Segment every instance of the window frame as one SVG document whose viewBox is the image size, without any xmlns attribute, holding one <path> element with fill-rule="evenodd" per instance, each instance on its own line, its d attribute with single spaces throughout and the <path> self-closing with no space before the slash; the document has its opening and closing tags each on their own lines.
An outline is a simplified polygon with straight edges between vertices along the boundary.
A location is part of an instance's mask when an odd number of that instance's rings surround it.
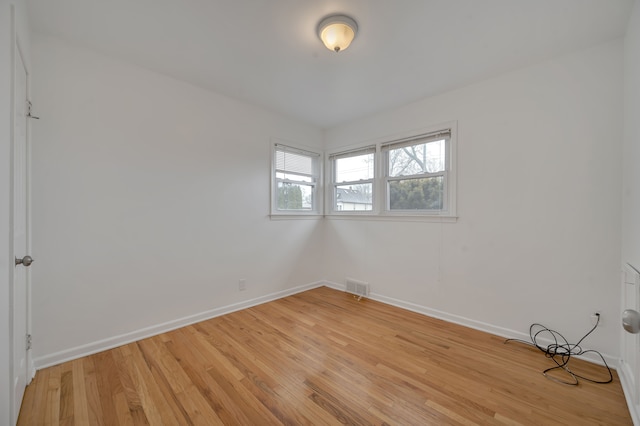
<svg viewBox="0 0 640 426">
<path fill-rule="evenodd" d="M 331 192 L 327 194 L 328 206 L 329 214 L 344 215 L 368 215 L 375 214 L 377 209 L 377 178 L 376 180 L 378 165 L 378 150 L 376 145 L 370 145 L 353 149 L 332 153 L 327 156 L 329 175 L 329 182 L 326 188 Z M 372 210 L 340 210 L 336 209 L 337 199 L 337 189 L 342 186 L 351 185 L 372 184 Z M 369 179 L 364 179 L 349 181 L 337 182 L 337 172 L 336 161 L 341 159 L 353 157 L 368 154 L 373 154 L 373 177 Z"/>
<path fill-rule="evenodd" d="M 281 141 L 272 141 L 271 146 L 271 154 L 270 205 L 270 217 L 302 217 L 317 216 L 321 215 L 323 203 L 322 190 L 322 162 L 323 154 L 310 148 Z M 278 183 L 285 183 L 298 184 L 311 187 L 311 210 L 282 209 L 278 208 Z M 277 152 L 287 152 L 308 157 L 312 160 L 312 173 L 310 174 L 293 172 L 277 168 Z M 278 172 L 301 175 L 309 177 L 311 181 L 304 181 L 278 177 Z"/>
<path fill-rule="evenodd" d="M 381 144 L 381 160 L 383 164 L 382 168 L 383 172 L 381 178 L 383 180 L 384 202 L 384 213 L 390 215 L 423 215 L 434 216 L 449 215 L 450 207 L 450 202 L 449 177 L 451 173 L 451 163 L 450 165 L 452 131 L 449 129 L 442 129 L 441 131 L 431 132 Z M 437 172 L 428 172 L 397 176 L 390 176 L 389 163 L 389 159 L 390 151 L 406 147 L 420 145 L 438 141 L 444 140 L 444 149 L 445 153 L 444 170 Z M 391 196 L 390 183 L 400 181 L 414 180 L 434 177 L 443 177 L 443 209 L 391 209 Z"/>
<path fill-rule="evenodd" d="M 457 121 L 451 121 L 428 127 L 381 138 L 345 148 L 327 152 L 326 156 L 325 169 L 329 171 L 325 184 L 325 197 L 327 201 L 325 214 L 330 218 L 378 220 L 392 220 L 442 222 L 457 222 Z M 335 181 L 335 164 L 331 159 L 346 154 L 360 152 L 375 147 L 374 159 L 373 200 L 373 209 L 369 211 L 341 211 L 335 209 L 335 187 L 341 185 Z M 388 159 L 389 147 L 409 146 L 443 133 L 448 133 L 449 137 L 445 141 L 445 168 L 443 172 L 430 173 L 400 177 L 389 177 L 389 163 Z M 391 210 L 389 205 L 390 199 L 389 181 L 428 177 L 443 176 L 443 208 L 439 210 Z"/>
</svg>

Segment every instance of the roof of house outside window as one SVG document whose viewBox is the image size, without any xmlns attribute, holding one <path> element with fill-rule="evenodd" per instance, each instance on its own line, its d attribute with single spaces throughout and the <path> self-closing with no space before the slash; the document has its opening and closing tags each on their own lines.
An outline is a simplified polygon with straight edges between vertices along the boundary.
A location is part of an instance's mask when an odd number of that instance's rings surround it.
<svg viewBox="0 0 640 426">
<path fill-rule="evenodd" d="M 337 202 L 357 204 L 372 204 L 371 195 L 366 194 L 358 190 L 354 189 L 341 188 L 337 188 L 336 194 Z"/>
</svg>

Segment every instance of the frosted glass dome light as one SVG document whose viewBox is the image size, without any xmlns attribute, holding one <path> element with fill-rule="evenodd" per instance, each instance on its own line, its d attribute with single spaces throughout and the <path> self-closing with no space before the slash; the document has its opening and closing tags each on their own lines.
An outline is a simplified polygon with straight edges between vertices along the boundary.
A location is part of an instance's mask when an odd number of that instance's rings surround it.
<svg viewBox="0 0 640 426">
<path fill-rule="evenodd" d="M 324 19 L 319 23 L 317 31 L 319 37 L 327 48 L 332 51 L 339 52 L 348 48 L 355 37 L 358 29 L 357 23 L 350 17 L 343 15 L 333 15 Z"/>
</svg>

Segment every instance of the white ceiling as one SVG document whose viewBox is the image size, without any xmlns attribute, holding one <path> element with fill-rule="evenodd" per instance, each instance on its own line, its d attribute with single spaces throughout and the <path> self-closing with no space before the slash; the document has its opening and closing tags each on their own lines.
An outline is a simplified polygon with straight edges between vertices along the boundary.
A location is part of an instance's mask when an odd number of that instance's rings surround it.
<svg viewBox="0 0 640 426">
<path fill-rule="evenodd" d="M 623 36 L 634 0 L 253 0 L 28 0 L 31 26 L 34 31 L 56 36 L 76 45 L 87 47 L 220 93 L 274 110 L 324 128 L 332 126 L 429 96 L 557 55 Z M 326 49 L 317 38 L 316 27 L 321 18 L 333 13 L 345 13 L 356 19 L 361 30 L 348 50 L 337 54 Z"/>
</svg>

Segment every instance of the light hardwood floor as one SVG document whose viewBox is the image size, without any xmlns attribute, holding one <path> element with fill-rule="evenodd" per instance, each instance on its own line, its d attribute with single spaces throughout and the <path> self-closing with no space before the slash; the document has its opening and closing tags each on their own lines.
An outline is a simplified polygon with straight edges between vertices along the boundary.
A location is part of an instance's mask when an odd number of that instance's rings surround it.
<svg viewBox="0 0 640 426">
<path fill-rule="evenodd" d="M 28 387 L 18 425 L 217 425 L 322 424 L 457 425 L 554 425 L 627 425 L 632 424 L 617 375 L 611 384 L 597 384 L 581 381 L 579 386 L 563 386 L 544 377 L 540 371 L 554 364 L 537 350 L 515 343 L 504 344 L 503 338 L 462 327 L 369 300 L 358 301 L 348 294 L 323 287 L 203 322 L 39 371 Z M 571 360 L 573 370 L 604 377 L 601 366 Z"/>
</svg>

